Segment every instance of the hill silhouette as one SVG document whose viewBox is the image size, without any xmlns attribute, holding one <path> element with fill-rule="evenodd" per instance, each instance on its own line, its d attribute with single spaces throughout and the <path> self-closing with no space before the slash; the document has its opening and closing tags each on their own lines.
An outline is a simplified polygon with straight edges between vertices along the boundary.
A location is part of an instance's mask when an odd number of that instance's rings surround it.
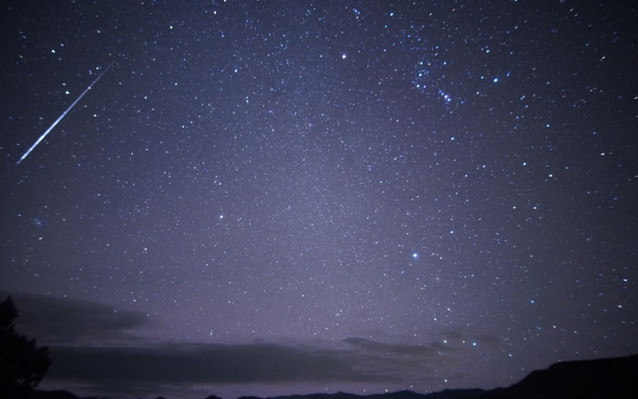
<svg viewBox="0 0 638 399">
<path fill-rule="evenodd" d="M 533 399 L 596 399 L 600 398 L 631 399 L 638 398 L 638 354 L 627 357 L 564 362 L 555 363 L 547 369 L 533 371 L 521 381 L 509 387 L 490 390 L 472 389 L 445 390 L 437 393 L 423 394 L 407 391 L 363 396 L 345 393 L 299 395 L 272 397 L 266 399 Z M 33 391 L 28 399 L 81 399 L 66 391 Z M 262 399 L 254 396 L 245 396 L 237 399 Z M 218 398 L 212 395 L 207 398 Z"/>
<path fill-rule="evenodd" d="M 525 399 L 537 398 L 548 399 L 560 398 L 564 399 L 589 398 L 638 398 L 638 354 L 628 357 L 555 363 L 547 369 L 532 372 L 521 381 L 505 389 L 492 391 L 480 398 L 483 399 L 504 399 L 508 398 Z"/>
</svg>

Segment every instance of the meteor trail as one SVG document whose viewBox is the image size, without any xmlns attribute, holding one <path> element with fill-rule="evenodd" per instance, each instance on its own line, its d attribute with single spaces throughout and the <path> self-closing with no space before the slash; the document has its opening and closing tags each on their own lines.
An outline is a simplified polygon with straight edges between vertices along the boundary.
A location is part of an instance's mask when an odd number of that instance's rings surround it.
<svg viewBox="0 0 638 399">
<path fill-rule="evenodd" d="M 53 123 L 37 140 L 22 156 L 17 162 L 16 164 L 20 164 L 30 153 L 54 128 L 66 115 L 82 98 L 100 79 L 113 65 L 114 61 L 112 61 L 97 77 L 80 95 Z"/>
</svg>

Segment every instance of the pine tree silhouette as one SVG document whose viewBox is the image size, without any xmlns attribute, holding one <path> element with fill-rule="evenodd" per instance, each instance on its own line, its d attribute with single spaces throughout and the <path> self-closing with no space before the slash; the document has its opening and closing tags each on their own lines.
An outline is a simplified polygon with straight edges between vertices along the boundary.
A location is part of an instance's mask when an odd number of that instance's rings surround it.
<svg viewBox="0 0 638 399">
<path fill-rule="evenodd" d="M 10 296 L 0 304 L 0 398 L 25 398 L 32 389 L 38 385 L 48 370 L 51 364 L 47 347 L 36 348 L 35 338 L 30 340 L 25 336 L 15 332 L 14 320 L 18 317 L 18 313 Z"/>
</svg>

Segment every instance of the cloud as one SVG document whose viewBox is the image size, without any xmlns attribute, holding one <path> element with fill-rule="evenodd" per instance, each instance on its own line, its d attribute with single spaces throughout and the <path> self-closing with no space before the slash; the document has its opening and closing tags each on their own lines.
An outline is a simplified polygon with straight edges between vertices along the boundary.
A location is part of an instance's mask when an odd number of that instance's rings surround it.
<svg viewBox="0 0 638 399">
<path fill-rule="evenodd" d="M 446 364 L 448 355 L 456 349 L 437 344 L 430 346 L 382 343 L 360 338 L 349 338 L 344 341 L 347 346 L 337 349 L 320 346 L 266 343 L 257 343 L 230 345 L 195 343 L 183 344 L 157 344 L 144 347 L 51 347 L 51 355 L 55 361 L 49 377 L 55 379 L 77 381 L 97 387 L 132 387 L 141 385 L 152 386 L 184 386 L 202 384 L 264 384 L 334 382 L 352 383 L 397 382 L 408 380 L 426 381 L 430 372 Z"/>
<path fill-rule="evenodd" d="M 382 343 L 361 338 L 346 338 L 344 342 L 361 348 L 374 353 L 384 354 L 387 356 L 407 355 L 414 356 L 431 357 L 443 352 L 449 352 L 455 350 L 448 346 L 437 343 L 433 343 L 430 345 L 415 345 L 386 343 Z"/>
<path fill-rule="evenodd" d="M 353 361 L 357 363 L 359 370 L 364 370 L 369 375 L 383 375 L 384 380 L 393 381 L 417 381 L 424 381 L 428 379 L 428 375 L 433 375 L 436 371 L 447 364 L 454 353 L 458 349 L 435 342 L 428 345 L 419 345 L 379 342 L 355 337 L 343 340 L 351 347 Z"/>
<path fill-rule="evenodd" d="M 397 342 L 383 342 L 357 337 L 346 338 L 340 343 L 318 342 L 281 343 L 261 342 L 230 345 L 199 343 L 159 343 L 150 341 L 135 333 L 154 325 L 145 313 L 117 310 L 92 302 L 21 293 L 12 295 L 20 314 L 16 326 L 19 332 L 38 339 L 38 345 L 49 345 L 53 364 L 46 379 L 90 388 L 92 392 L 111 393 L 115 388 L 121 392 L 157 392 L 162 387 L 192 387 L 200 385 L 300 384 L 327 383 L 352 384 L 394 383 L 399 386 L 418 381 L 422 383 L 440 379 L 440 372 L 449 373 L 476 355 L 481 348 L 488 350 L 498 348 L 498 340 L 491 335 L 469 334 L 459 331 L 446 331 L 441 337 L 423 345 L 416 345 Z"/>
<path fill-rule="evenodd" d="M 114 309 L 94 302 L 26 293 L 11 293 L 12 298 L 18 310 L 19 317 L 16 321 L 16 328 L 19 333 L 36 338 L 39 344 L 48 345 L 80 344 L 85 343 L 90 344 L 103 343 L 134 342 L 137 338 L 132 332 L 136 329 L 151 324 L 146 313 Z M 0 299 L 3 300 L 10 294 L 0 291 Z"/>
<path fill-rule="evenodd" d="M 374 375 L 358 369 L 346 351 L 305 346 L 301 347 L 268 343 L 253 343 L 236 345 L 202 344 L 157 344 L 144 347 L 51 347 L 51 356 L 54 361 L 46 380 L 59 386 L 78 387 L 86 394 L 111 396 L 115 394 L 140 396 L 175 393 L 192 391 L 196 387 L 209 386 L 208 392 L 214 391 L 212 387 L 243 386 L 250 390 L 257 386 L 291 386 L 318 383 L 336 383 L 341 384 L 374 382 L 382 379 L 383 375 Z"/>
<path fill-rule="evenodd" d="M 264 382 L 269 383 L 311 381 L 363 381 L 376 377 L 363 374 L 347 363 L 347 357 L 339 351 L 315 348 L 300 348 L 275 344 L 260 343 L 256 344 L 227 345 L 211 344 L 162 344 L 142 348 L 128 347 L 113 348 L 79 347 L 56 347 L 51 349 L 51 354 L 55 361 L 50 377 L 62 379 L 81 380 L 88 382 L 109 384 L 131 381 L 147 383 L 184 384 L 205 383 L 235 383 Z"/>
</svg>

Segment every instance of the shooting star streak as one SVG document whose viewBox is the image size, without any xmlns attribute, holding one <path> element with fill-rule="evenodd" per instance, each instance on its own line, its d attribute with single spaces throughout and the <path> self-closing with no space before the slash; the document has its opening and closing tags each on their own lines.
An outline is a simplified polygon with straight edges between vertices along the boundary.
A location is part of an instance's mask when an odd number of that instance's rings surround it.
<svg viewBox="0 0 638 399">
<path fill-rule="evenodd" d="M 114 61 L 97 76 L 97 77 L 80 95 L 53 123 L 38 139 L 22 156 L 17 162 L 16 164 L 20 164 L 32 151 L 36 147 L 54 128 L 66 115 L 83 97 L 102 77 L 112 66 Z"/>
</svg>

